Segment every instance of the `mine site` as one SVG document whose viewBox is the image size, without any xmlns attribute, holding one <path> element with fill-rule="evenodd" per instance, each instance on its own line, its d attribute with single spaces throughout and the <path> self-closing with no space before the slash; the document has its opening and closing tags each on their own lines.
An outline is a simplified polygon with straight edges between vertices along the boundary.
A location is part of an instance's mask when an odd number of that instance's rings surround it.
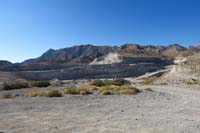
<svg viewBox="0 0 200 133">
<path fill-rule="evenodd" d="M 153 0 L 149 1 L 145 0 L 0 0 L 0 121 L 0 133 L 200 133 L 200 41 L 199 37 L 200 33 L 199 27 L 200 19 L 200 2 L 196 0 Z"/>
<path fill-rule="evenodd" d="M 187 49 L 177 44 L 164 47 L 143 46 L 132 44 L 126 44 L 120 47 L 106 47 L 106 52 L 104 46 L 83 45 L 57 50 L 49 50 L 38 58 L 25 61 L 19 64 L 15 64 L 5 61 L 1 61 L 0 74 L 1 83 L 0 116 L 1 120 L 0 127 L 1 131 L 6 132 L 63 132 L 83 132 L 87 133 L 100 132 L 106 133 L 115 132 L 150 132 L 154 133 L 167 132 L 190 132 L 194 133 L 199 131 L 199 122 L 200 118 L 198 117 L 200 96 L 199 69 L 198 59 L 199 55 L 197 46 L 191 49 Z M 74 53 L 68 54 L 69 48 Z M 61 63 L 63 59 L 68 60 L 67 62 Z M 93 55 L 93 60 L 87 58 Z M 66 53 L 64 57 L 60 56 Z"/>
</svg>

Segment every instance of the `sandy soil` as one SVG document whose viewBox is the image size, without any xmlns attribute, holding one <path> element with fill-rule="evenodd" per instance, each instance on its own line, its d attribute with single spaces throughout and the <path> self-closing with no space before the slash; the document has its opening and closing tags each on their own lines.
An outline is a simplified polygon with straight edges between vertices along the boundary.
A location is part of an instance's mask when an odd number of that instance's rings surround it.
<svg viewBox="0 0 200 133">
<path fill-rule="evenodd" d="M 0 99 L 0 132 L 11 133 L 199 133 L 200 129 L 200 88 L 193 87 L 167 86 L 149 86 L 155 90 L 154 92 L 144 92 L 131 96 L 100 96 L 96 95 L 80 96 L 75 96 L 67 95 L 61 98 L 53 98 L 39 97 L 35 98 L 23 97 L 19 97 L 12 99 Z M 145 88 L 148 86 L 141 86 L 139 88 Z"/>
</svg>

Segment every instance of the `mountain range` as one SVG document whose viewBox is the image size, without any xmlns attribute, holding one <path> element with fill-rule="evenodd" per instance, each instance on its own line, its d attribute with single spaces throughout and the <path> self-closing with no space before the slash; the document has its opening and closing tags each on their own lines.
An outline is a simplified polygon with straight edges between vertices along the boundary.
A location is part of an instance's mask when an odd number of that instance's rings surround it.
<svg viewBox="0 0 200 133">
<path fill-rule="evenodd" d="M 50 49 L 43 54 L 37 58 L 31 59 L 26 60 L 20 63 L 11 63 L 8 61 L 0 61 L 0 71 L 12 72 L 12 74 L 23 79 L 30 80 L 50 80 L 54 78 L 63 79 L 103 78 L 126 77 L 133 77 L 142 75 L 148 72 L 151 72 L 163 69 L 167 66 L 174 64 L 173 60 L 177 57 L 185 57 L 193 55 L 196 53 L 199 53 L 200 50 L 199 45 L 193 47 L 187 48 L 177 44 L 174 44 L 166 46 L 156 46 L 150 45 L 144 46 L 137 44 L 125 44 L 121 46 L 96 46 L 88 44 L 89 45 L 82 45 L 65 48 L 56 50 Z"/>
<path fill-rule="evenodd" d="M 82 64 L 87 64 L 91 62 L 95 59 L 106 55 L 110 53 L 119 53 L 120 55 L 127 56 L 157 56 L 169 58 L 173 58 L 180 54 L 181 52 L 186 51 L 196 51 L 200 50 L 197 47 L 187 48 L 177 44 L 174 44 L 166 46 L 154 46 L 152 45 L 144 46 L 137 44 L 125 44 L 119 47 L 120 46 L 96 46 L 88 44 L 89 45 L 83 45 L 70 47 L 56 50 L 52 49 L 50 49 L 39 57 L 34 59 L 30 59 L 23 62 L 20 64 L 27 64 L 25 65 L 32 64 Z"/>
<path fill-rule="evenodd" d="M 117 53 L 119 54 L 121 58 L 128 57 L 137 57 L 146 56 L 146 57 L 150 56 L 169 58 L 173 59 L 175 57 L 185 52 L 190 53 L 194 51 L 196 52 L 199 51 L 199 45 L 198 45 L 194 47 L 186 48 L 178 44 L 174 44 L 166 46 L 156 46 L 150 45 L 144 46 L 137 44 L 125 44 L 121 46 L 96 46 L 88 44 L 89 45 L 82 45 L 65 48 L 59 49 L 58 50 L 50 49 L 37 58 L 31 59 L 26 60 L 20 63 L 14 64 L 8 61 L 2 60 L 4 61 L 0 61 L 0 68 L 1 70 L 5 68 L 6 67 L 16 66 L 17 68 L 21 66 L 22 67 L 34 67 L 38 66 L 39 67 L 44 66 L 67 65 L 88 64 L 95 60 L 95 59 L 106 56 L 110 53 Z"/>
</svg>

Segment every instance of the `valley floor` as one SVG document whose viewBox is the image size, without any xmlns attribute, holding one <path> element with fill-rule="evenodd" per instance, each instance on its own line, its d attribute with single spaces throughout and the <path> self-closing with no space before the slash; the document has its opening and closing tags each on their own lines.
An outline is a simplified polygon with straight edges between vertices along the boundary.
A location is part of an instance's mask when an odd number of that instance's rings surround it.
<svg viewBox="0 0 200 133">
<path fill-rule="evenodd" d="M 95 94 L 84 96 L 77 96 L 67 95 L 63 97 L 57 98 L 38 97 L 34 98 L 26 97 L 19 97 L 12 99 L 0 99 L 0 132 L 11 133 L 174 133 L 199 133 L 200 129 L 200 88 L 191 87 L 171 86 L 149 86 L 155 91 L 151 92 L 143 92 L 136 95 L 128 96 L 120 96 L 116 95 L 106 96 L 100 96 Z M 140 89 L 148 87 L 146 86 L 139 86 Z"/>
</svg>

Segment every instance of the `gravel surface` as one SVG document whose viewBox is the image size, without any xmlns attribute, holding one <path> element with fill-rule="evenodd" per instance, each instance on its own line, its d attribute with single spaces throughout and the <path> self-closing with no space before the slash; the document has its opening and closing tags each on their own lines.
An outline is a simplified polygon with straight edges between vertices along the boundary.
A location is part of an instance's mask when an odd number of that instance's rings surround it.
<svg viewBox="0 0 200 133">
<path fill-rule="evenodd" d="M 108 96 L 100 96 L 96 95 L 78 96 L 66 95 L 65 97 L 57 98 L 35 97 L 37 98 L 23 97 L 19 97 L 12 99 L 0 99 L 0 132 L 11 133 L 199 133 L 200 129 L 200 88 L 195 87 L 167 86 L 150 86 L 155 91 L 151 92 L 142 92 L 136 95 L 128 96 L 120 96 L 116 95 Z M 140 89 L 145 88 L 149 86 L 139 86 Z"/>
</svg>

